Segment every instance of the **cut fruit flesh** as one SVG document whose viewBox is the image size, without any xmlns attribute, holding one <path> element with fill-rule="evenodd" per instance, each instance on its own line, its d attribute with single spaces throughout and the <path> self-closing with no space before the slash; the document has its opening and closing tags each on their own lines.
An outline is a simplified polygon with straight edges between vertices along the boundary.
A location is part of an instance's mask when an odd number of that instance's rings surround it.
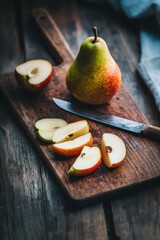
<svg viewBox="0 0 160 240">
<path fill-rule="evenodd" d="M 117 135 L 109 133 L 104 133 L 102 137 L 101 145 L 101 149 L 104 163 L 107 167 L 115 167 L 119 166 L 125 157 L 126 155 L 126 148 L 124 143 L 122 139 L 117 136 Z"/>
<path fill-rule="evenodd" d="M 54 129 L 53 131 L 49 130 L 50 131 L 44 130 L 46 131 L 42 130 L 36 130 L 37 136 L 38 136 L 40 140 L 47 142 L 51 142 L 52 144 L 52 140 Z"/>
<path fill-rule="evenodd" d="M 54 131 L 58 128 L 66 126 L 68 124 L 65 120 L 58 118 L 45 118 L 38 120 L 35 124 L 36 132 L 37 136 L 42 140 L 48 142 L 52 142 L 53 136 Z"/>
<path fill-rule="evenodd" d="M 53 135 L 53 143 L 58 143 L 72 140 L 89 132 L 89 125 L 87 121 L 86 120 L 82 120 L 80 121 L 74 122 L 69 124 L 66 126 L 60 128 L 56 130 L 55 131 Z"/>
<path fill-rule="evenodd" d="M 72 175 L 86 175 L 91 173 L 97 169 L 101 162 L 101 152 L 99 148 L 97 147 L 91 147 L 85 146 L 82 151 L 78 158 L 76 160 L 70 168 L 68 173 Z"/>
<path fill-rule="evenodd" d="M 53 130 L 51 129 L 55 130 L 57 126 L 58 127 L 62 127 L 68 124 L 65 120 L 58 118 L 44 118 L 39 120 L 38 120 L 35 125 L 36 128 L 44 131 L 47 130 Z"/>
<path fill-rule="evenodd" d="M 41 59 L 37 59 L 35 60 L 31 60 L 21 64 L 20 65 L 16 67 L 16 72 L 22 76 L 27 78 L 26 79 L 30 84 L 35 85 L 39 84 L 41 82 L 45 81 L 52 72 L 52 65 L 49 61 Z"/>
<path fill-rule="evenodd" d="M 90 132 L 86 134 L 81 136 L 73 140 L 60 143 L 54 144 L 53 143 L 53 148 L 56 153 L 63 156 L 75 156 L 80 154 L 84 146 L 93 146 L 93 138 Z"/>
</svg>

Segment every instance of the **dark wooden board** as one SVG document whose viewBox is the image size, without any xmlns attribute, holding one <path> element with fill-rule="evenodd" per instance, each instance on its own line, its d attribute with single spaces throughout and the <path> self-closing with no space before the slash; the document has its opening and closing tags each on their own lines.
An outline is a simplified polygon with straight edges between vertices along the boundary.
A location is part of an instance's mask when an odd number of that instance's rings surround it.
<svg viewBox="0 0 160 240">
<path fill-rule="evenodd" d="M 89 176 L 81 178 L 73 178 L 68 176 L 67 172 L 74 159 L 67 159 L 61 158 L 54 154 L 50 146 L 42 143 L 37 140 L 34 129 L 34 124 L 37 119 L 45 117 L 58 117 L 63 118 L 70 122 L 80 119 L 59 109 L 52 103 L 51 99 L 53 96 L 72 101 L 72 99 L 67 90 L 65 84 L 65 78 L 66 70 L 73 60 L 73 56 L 66 43 L 56 30 L 56 36 L 60 37 L 61 41 L 58 41 L 55 47 L 57 49 L 64 61 L 58 66 L 54 67 L 54 76 L 52 81 L 41 93 L 35 94 L 30 94 L 23 92 L 17 84 L 15 79 L 14 74 L 9 74 L 2 77 L 1 82 L 1 88 L 6 98 L 12 106 L 32 140 L 42 154 L 70 199 L 75 201 L 78 203 L 88 203 L 89 201 L 97 198 L 100 199 L 119 190 L 125 189 L 138 183 L 157 178 L 160 174 L 159 165 L 160 147 L 158 142 L 140 137 L 99 124 L 89 121 L 91 131 L 95 140 L 95 146 L 100 144 L 101 137 L 104 132 L 112 132 L 123 138 L 127 147 L 127 155 L 124 163 L 116 169 L 112 170 L 107 169 L 103 164 L 100 167 L 96 172 Z M 140 121 L 146 123 L 148 122 L 136 105 L 124 87 L 123 85 L 117 94 L 110 103 L 104 106 L 94 107 L 95 110 L 126 117 L 130 119 Z M 47 13 L 50 23 L 49 27 L 45 23 L 44 28 L 47 32 L 52 46 L 55 44 L 53 36 L 53 22 Z M 46 14 L 42 8 L 41 13 Z M 38 11 L 34 13 L 38 15 Z M 43 29 L 43 25 L 42 23 L 41 29 Z"/>
</svg>

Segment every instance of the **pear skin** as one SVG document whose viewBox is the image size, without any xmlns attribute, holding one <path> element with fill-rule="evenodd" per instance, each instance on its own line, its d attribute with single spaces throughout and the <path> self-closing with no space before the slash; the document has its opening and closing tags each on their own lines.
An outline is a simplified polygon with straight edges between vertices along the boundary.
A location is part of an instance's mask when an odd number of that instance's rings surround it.
<svg viewBox="0 0 160 240">
<path fill-rule="evenodd" d="M 106 42 L 101 38 L 96 36 L 94 37 L 89 37 L 84 40 L 81 46 L 78 54 L 76 58 L 69 68 L 67 72 L 66 80 L 66 84 L 68 89 L 73 96 L 80 101 L 89 104 L 96 105 L 103 104 L 109 101 L 117 92 L 121 84 L 121 73 L 119 68 L 117 64 L 111 55 L 108 49 Z"/>
</svg>

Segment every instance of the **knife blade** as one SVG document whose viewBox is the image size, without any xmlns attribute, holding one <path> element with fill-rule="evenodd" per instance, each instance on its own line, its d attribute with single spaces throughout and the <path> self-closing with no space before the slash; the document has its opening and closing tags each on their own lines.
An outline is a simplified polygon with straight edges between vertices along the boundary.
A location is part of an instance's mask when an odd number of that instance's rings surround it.
<svg viewBox="0 0 160 240">
<path fill-rule="evenodd" d="M 110 115 L 99 112 L 95 112 L 92 110 L 85 107 L 81 105 L 77 105 L 67 101 L 56 98 L 53 98 L 53 102 L 59 107 L 64 110 L 68 112 L 76 115 L 82 117 L 110 126 L 114 127 L 127 131 L 138 134 L 142 134 L 160 139 L 160 128 L 149 124 L 145 124 L 117 116 Z"/>
</svg>

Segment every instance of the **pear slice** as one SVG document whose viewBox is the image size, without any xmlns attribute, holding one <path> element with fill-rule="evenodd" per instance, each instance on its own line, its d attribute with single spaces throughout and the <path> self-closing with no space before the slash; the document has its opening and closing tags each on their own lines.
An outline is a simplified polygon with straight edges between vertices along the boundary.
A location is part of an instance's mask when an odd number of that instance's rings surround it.
<svg viewBox="0 0 160 240">
<path fill-rule="evenodd" d="M 58 143 L 72 140 L 89 132 L 89 125 L 87 121 L 85 120 L 81 120 L 69 124 L 56 130 L 55 131 L 53 134 L 53 143 Z"/>
<path fill-rule="evenodd" d="M 101 152 L 99 148 L 97 147 L 93 147 L 85 146 L 82 151 L 81 153 L 75 161 L 71 167 L 68 172 L 70 175 L 74 175 L 79 176 L 87 175 L 93 172 L 98 168 L 101 163 Z"/>
<path fill-rule="evenodd" d="M 45 142 L 49 142 L 52 143 L 52 139 L 54 130 L 52 131 L 53 130 L 46 131 L 48 130 L 43 131 L 45 130 L 36 130 L 36 133 L 39 139 Z"/>
<path fill-rule="evenodd" d="M 60 155 L 65 156 L 76 156 L 80 154 L 84 146 L 93 146 L 93 138 L 91 133 L 87 133 L 73 140 L 60 143 L 54 144 L 52 146 L 55 152 Z"/>
<path fill-rule="evenodd" d="M 102 155 L 104 163 L 107 167 L 112 168 L 118 167 L 123 161 L 126 155 L 126 148 L 124 142 L 121 138 L 114 134 L 110 133 L 104 133 L 102 137 L 101 146 Z"/>
<path fill-rule="evenodd" d="M 68 124 L 65 120 L 58 118 L 45 118 L 38 120 L 35 124 L 36 133 L 39 139 L 44 141 L 47 142 L 52 142 L 53 134 L 56 129 L 67 125 Z"/>
</svg>

